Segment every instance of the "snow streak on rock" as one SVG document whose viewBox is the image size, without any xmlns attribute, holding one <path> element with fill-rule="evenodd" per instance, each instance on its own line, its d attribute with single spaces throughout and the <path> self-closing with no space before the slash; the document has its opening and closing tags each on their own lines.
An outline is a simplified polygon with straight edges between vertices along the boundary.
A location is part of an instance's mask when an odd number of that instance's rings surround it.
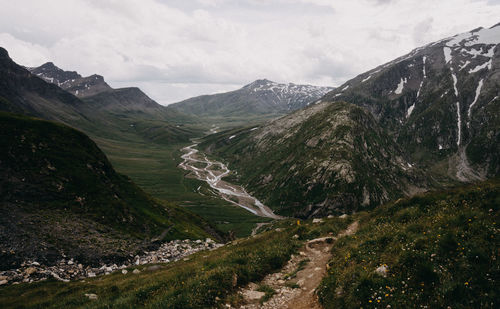
<svg viewBox="0 0 500 309">
<path fill-rule="evenodd" d="M 482 87 L 483 87 L 484 79 L 481 79 L 478 84 L 478 86 L 476 90 L 475 98 L 474 100 L 469 107 L 468 112 L 468 116 L 467 127 L 470 127 L 471 114 L 472 108 L 476 103 L 480 95 Z"/>
<path fill-rule="evenodd" d="M 397 87 L 394 91 L 395 94 L 401 94 L 404 88 L 405 83 L 407 82 L 407 78 L 401 78 L 400 82 Z"/>
</svg>

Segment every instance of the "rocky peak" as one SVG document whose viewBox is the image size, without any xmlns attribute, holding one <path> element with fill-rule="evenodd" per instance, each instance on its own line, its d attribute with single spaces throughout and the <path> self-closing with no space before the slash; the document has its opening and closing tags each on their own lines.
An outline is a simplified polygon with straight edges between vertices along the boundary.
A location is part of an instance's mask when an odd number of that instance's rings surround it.
<svg viewBox="0 0 500 309">
<path fill-rule="evenodd" d="M 55 85 L 61 86 L 63 83 L 81 78 L 81 75 L 74 71 L 65 71 L 56 66 L 55 66 L 53 62 L 48 62 L 37 68 L 29 68 L 30 71 L 35 75 L 41 78 L 50 83 L 57 84 Z"/>
<path fill-rule="evenodd" d="M 87 77 L 83 77 L 75 71 L 65 71 L 59 68 L 51 62 L 48 62 L 39 67 L 33 68 L 28 68 L 32 73 L 50 83 L 56 84 L 63 89 L 79 97 L 84 97 L 96 94 L 105 91 L 111 90 L 111 88 L 104 80 L 103 76 L 95 74 Z"/>
</svg>

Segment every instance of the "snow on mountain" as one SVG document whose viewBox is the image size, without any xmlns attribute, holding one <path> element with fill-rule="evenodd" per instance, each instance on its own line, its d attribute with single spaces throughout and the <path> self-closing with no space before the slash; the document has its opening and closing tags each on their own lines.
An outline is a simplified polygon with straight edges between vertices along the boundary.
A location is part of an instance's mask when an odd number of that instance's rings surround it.
<svg viewBox="0 0 500 309">
<path fill-rule="evenodd" d="M 285 84 L 278 83 L 265 79 L 259 79 L 237 90 L 229 92 L 210 95 L 206 95 L 188 99 L 181 102 L 169 105 L 169 107 L 187 114 L 193 114 L 199 116 L 219 117 L 222 116 L 226 117 L 271 116 L 281 115 L 307 106 L 318 101 L 323 96 L 335 88 L 327 87 L 321 87 L 309 85 L 300 85 L 291 83 Z"/>
</svg>

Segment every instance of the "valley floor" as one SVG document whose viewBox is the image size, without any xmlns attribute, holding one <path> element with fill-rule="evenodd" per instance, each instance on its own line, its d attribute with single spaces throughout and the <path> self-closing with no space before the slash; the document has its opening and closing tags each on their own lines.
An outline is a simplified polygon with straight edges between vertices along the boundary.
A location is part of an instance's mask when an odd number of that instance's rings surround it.
<svg viewBox="0 0 500 309">
<path fill-rule="evenodd" d="M 219 230 L 224 232 L 233 231 L 236 237 L 244 237 L 249 235 L 257 223 L 273 221 L 270 219 L 257 216 L 228 201 L 224 200 L 214 192 L 212 188 L 205 182 L 192 177 L 185 177 L 186 171 L 178 167 L 182 161 L 181 157 L 183 153 L 179 150 L 189 145 L 181 144 L 162 145 L 144 142 L 139 140 L 135 141 L 121 141 L 92 137 L 103 151 L 104 151 L 116 170 L 132 178 L 132 180 L 144 190 L 156 198 L 171 202 L 187 209 L 213 222 Z"/>
</svg>

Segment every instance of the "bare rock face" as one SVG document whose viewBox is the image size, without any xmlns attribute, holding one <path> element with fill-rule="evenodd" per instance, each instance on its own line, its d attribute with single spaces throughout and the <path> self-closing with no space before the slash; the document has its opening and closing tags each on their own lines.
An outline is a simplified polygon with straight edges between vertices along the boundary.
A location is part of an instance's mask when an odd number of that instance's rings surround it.
<svg viewBox="0 0 500 309">
<path fill-rule="evenodd" d="M 500 24 L 489 28 L 479 28 L 420 47 L 405 55 L 353 78 L 324 97 L 323 101 L 345 101 L 366 108 L 407 152 L 413 161 L 430 168 L 437 166 L 448 165 L 448 170 L 441 168 L 441 176 L 449 177 L 466 182 L 500 175 L 500 145 L 499 138 L 500 120 L 498 112 L 500 104 L 500 48 Z"/>
</svg>

